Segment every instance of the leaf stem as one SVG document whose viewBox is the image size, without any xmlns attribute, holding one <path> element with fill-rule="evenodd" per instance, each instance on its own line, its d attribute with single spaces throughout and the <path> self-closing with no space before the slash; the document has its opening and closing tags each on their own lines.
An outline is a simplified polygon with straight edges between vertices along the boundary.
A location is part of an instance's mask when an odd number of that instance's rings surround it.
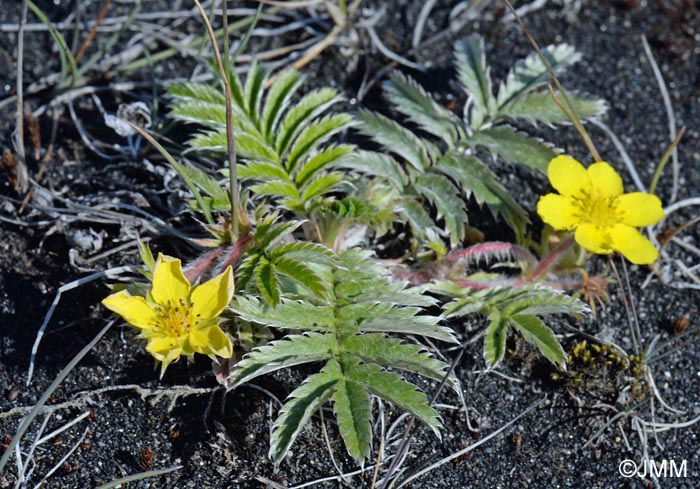
<svg viewBox="0 0 700 489">
<path fill-rule="evenodd" d="M 570 234 L 567 238 L 547 254 L 543 260 L 539 264 L 526 281 L 529 282 L 536 282 L 554 266 L 559 261 L 561 257 L 575 242 L 573 234 Z"/>
</svg>

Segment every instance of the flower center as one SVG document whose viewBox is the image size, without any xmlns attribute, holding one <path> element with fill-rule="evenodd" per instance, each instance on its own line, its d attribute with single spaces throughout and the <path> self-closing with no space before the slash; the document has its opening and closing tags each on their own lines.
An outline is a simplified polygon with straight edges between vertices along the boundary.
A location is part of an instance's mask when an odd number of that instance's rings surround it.
<svg viewBox="0 0 700 489">
<path fill-rule="evenodd" d="M 621 220 L 618 214 L 617 197 L 604 196 L 594 192 L 592 195 L 587 193 L 574 199 L 575 203 L 580 211 L 579 217 L 582 222 L 592 224 L 599 228 L 608 228 L 613 226 Z"/>
<path fill-rule="evenodd" d="M 173 305 L 169 300 L 167 305 L 162 307 L 158 315 L 158 326 L 168 337 L 177 338 L 188 334 L 192 328 L 193 324 L 190 312 L 192 308 L 191 304 L 186 304 L 184 300 L 180 299 L 179 303 Z"/>
</svg>

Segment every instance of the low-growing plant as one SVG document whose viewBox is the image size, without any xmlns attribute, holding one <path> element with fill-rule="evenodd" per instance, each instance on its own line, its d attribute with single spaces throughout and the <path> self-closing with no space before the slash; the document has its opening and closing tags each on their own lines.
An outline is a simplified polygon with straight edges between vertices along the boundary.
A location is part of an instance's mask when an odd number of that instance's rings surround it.
<svg viewBox="0 0 700 489">
<path fill-rule="evenodd" d="M 495 95 L 483 48 L 483 40 L 475 35 L 455 44 L 455 60 L 459 81 L 468 98 L 461 117 L 441 105 L 414 80 L 400 73 L 394 73 L 384 85 L 384 92 L 395 110 L 405 116 L 417 132 L 381 114 L 365 110 L 358 112 L 359 130 L 382 146 L 384 153 L 363 151 L 354 153 L 350 159 L 350 167 L 390 181 L 394 188 L 394 205 L 401 217 L 409 223 L 414 234 L 425 239 L 433 221 L 425 207 L 425 201 L 436 207 L 436 217 L 444 219 L 444 229 L 454 247 L 460 243 L 468 217 L 462 197 L 473 197 L 476 202 L 489 208 L 495 216 L 502 216 L 516 232 L 518 241 L 522 242 L 528 220 L 526 213 L 502 186 L 493 172 L 482 160 L 478 148 L 484 149 L 510 163 L 522 165 L 544 172 L 556 153 L 552 145 L 526 135 L 507 123 L 521 121 L 551 125 L 567 122 L 566 116 L 547 92 L 538 90 L 550 80 L 545 64 L 533 53 L 515 64 Z M 544 54 L 555 73 L 560 73 L 580 58 L 572 46 L 563 44 L 546 48 Z M 570 98 L 577 113 L 583 118 L 596 117 L 605 111 L 603 100 L 573 93 Z"/>
<path fill-rule="evenodd" d="M 255 349 L 240 361 L 228 380 L 233 388 L 267 373 L 303 364 L 325 362 L 320 372 L 310 375 L 305 382 L 290 394 L 273 427 L 270 453 L 276 464 L 280 463 L 308 420 L 328 400 L 332 401 L 340 432 L 349 453 L 360 462 L 369 455 L 371 446 L 371 395 L 375 395 L 407 411 L 427 425 L 437 434 L 441 425 L 437 411 L 429 405 L 427 397 L 418 388 L 387 368 L 407 371 L 440 381 L 446 376 L 447 364 L 432 357 L 422 346 L 403 342 L 386 334 L 394 333 L 428 337 L 454 343 L 455 339 L 449 328 L 438 325 L 440 317 L 420 313 L 421 308 L 434 305 L 436 301 L 417 290 L 406 288 L 404 283 L 391 283 L 385 269 L 375 263 L 367 252 L 351 250 L 337 256 L 333 266 L 324 269 L 329 286 L 328 298 L 308 297 L 304 300 L 282 299 L 275 308 L 253 297 L 236 296 L 230 308 L 244 320 L 294 333 Z"/>
<path fill-rule="evenodd" d="M 303 219 L 313 219 L 316 213 L 334 200 L 331 194 L 340 187 L 345 175 L 334 168 L 341 159 L 353 151 L 354 146 L 346 144 L 326 144 L 330 138 L 351 126 L 353 117 L 345 113 L 327 113 L 330 107 L 342 100 L 336 90 L 327 88 L 313 90 L 297 100 L 293 100 L 304 78 L 297 70 L 291 69 L 284 72 L 265 90 L 270 73 L 257 63 L 253 63 L 243 85 L 234 70 L 229 73 L 229 83 L 231 87 L 236 150 L 243 161 L 238 168 L 238 177 L 251 183 L 246 187 L 254 198 L 260 198 Z M 202 125 L 208 128 L 189 140 L 190 147 L 225 154 L 227 146 L 225 98 L 218 89 L 207 84 L 189 82 L 171 85 L 169 92 L 174 98 L 171 114 L 176 120 Z M 322 240 L 317 234 L 317 228 L 307 230 L 307 237 Z"/>
<path fill-rule="evenodd" d="M 558 290 L 538 285 L 527 285 L 519 287 L 496 287 L 480 290 L 474 290 L 463 288 L 452 282 L 441 281 L 428 286 L 429 290 L 452 298 L 451 302 L 445 303 L 443 316 L 447 319 L 459 318 L 473 314 L 479 314 L 487 317 L 489 324 L 486 330 L 484 344 L 484 357 L 488 367 L 493 368 L 501 362 L 505 354 L 507 337 L 510 329 L 518 331 L 526 341 L 535 345 L 546 358 L 560 368 L 565 368 L 566 356 L 560 343 L 552 329 L 545 324 L 539 316 L 557 314 L 581 315 L 589 312 L 589 308 L 583 303 Z"/>
</svg>

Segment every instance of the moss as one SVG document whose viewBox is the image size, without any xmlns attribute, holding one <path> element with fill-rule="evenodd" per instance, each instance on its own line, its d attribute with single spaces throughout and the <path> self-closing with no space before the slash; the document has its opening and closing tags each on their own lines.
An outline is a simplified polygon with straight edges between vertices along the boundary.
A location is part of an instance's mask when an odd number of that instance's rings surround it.
<svg viewBox="0 0 700 489">
<path fill-rule="evenodd" d="M 564 386 L 578 396 L 616 404 L 624 407 L 634 404 L 648 395 L 650 391 L 645 375 L 646 366 L 642 358 L 632 355 L 628 355 L 609 344 L 589 344 L 586 340 L 573 345 L 567 359 L 567 371 L 553 373 L 553 379 L 563 382 Z"/>
</svg>

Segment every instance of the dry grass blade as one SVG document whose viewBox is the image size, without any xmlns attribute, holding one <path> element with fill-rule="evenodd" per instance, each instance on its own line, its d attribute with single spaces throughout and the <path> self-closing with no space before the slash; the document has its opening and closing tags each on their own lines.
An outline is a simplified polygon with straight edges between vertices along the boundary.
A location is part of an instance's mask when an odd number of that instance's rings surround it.
<svg viewBox="0 0 700 489">
<path fill-rule="evenodd" d="M 109 330 L 116 321 L 111 319 L 104 328 L 95 336 L 91 342 L 87 345 L 64 367 L 51 384 L 43 393 L 30 412 L 22 421 L 19 426 L 15 435 L 12 439 L 0 460 L 0 474 L 3 471 L 11 455 L 18 447 L 20 441 L 36 417 L 41 411 L 48 400 L 72 370 Z"/>
<path fill-rule="evenodd" d="M 641 38 L 645 53 L 648 59 L 659 87 L 667 114 L 669 129 L 669 136 L 672 141 L 677 139 L 676 120 L 669 93 L 661 72 L 652 53 L 645 36 L 643 34 Z M 680 171 L 680 167 L 678 157 L 678 152 L 676 146 L 672 145 L 671 154 L 673 174 L 672 188 L 671 193 L 670 202 L 675 202 L 677 198 L 679 185 Z"/>
<path fill-rule="evenodd" d="M 552 68 L 549 62 L 542 52 L 539 46 L 525 25 L 522 19 L 509 0 L 504 0 L 506 5 L 520 26 L 528 40 L 546 68 L 552 80 L 563 99 L 568 109 L 567 115 L 571 117 L 571 121 L 583 139 L 587 147 L 596 161 L 602 161 L 599 153 L 593 142 L 577 114 L 569 97 Z"/>
<path fill-rule="evenodd" d="M 194 0 L 200 12 L 207 29 L 214 52 L 218 70 L 225 88 L 226 106 L 226 118 L 227 152 L 229 165 L 230 183 L 231 216 L 232 224 L 231 234 L 234 239 L 238 238 L 239 216 L 239 197 L 237 174 L 235 136 L 233 131 L 231 98 L 232 98 L 230 83 L 226 68 L 228 61 L 229 52 L 225 52 L 227 59 L 226 66 L 223 62 L 214 31 L 204 10 L 199 0 Z M 223 15 L 224 26 L 223 31 L 225 47 L 228 45 L 228 31 L 227 16 Z M 222 0 L 222 11 L 226 12 L 226 0 Z M 254 27 L 255 21 L 252 24 Z"/>
<path fill-rule="evenodd" d="M 403 480 L 396 488 L 397 489 L 407 486 L 407 485 L 428 472 L 462 456 L 498 436 L 519 420 L 531 412 L 541 404 L 544 400 L 539 400 L 532 404 L 520 414 L 507 423 L 475 443 L 446 457 L 415 473 Z"/>
<path fill-rule="evenodd" d="M 59 288 L 39 330 L 35 339 L 32 349 L 27 377 L 26 385 L 30 385 L 33 375 L 37 352 L 46 329 L 52 317 L 54 312 L 60 301 L 62 294 L 69 291 L 86 284 L 106 277 L 113 277 L 123 273 L 135 271 L 138 267 L 127 265 L 95 273 L 64 285 Z"/>
<path fill-rule="evenodd" d="M 27 18 L 28 0 L 23 0 L 21 8 L 21 17 L 19 25 L 17 51 L 17 70 L 16 81 L 17 101 L 16 124 L 16 148 L 17 158 L 16 173 L 17 191 L 20 193 L 26 193 L 29 187 L 29 180 L 24 143 L 24 111 L 23 88 L 24 30 Z"/>
<path fill-rule="evenodd" d="M 113 0 L 106 0 L 94 24 L 85 40 L 83 42 L 74 58 L 77 63 L 84 55 L 93 39 L 94 39 L 97 33 L 97 30 L 102 22 L 106 16 L 109 8 Z"/>
<path fill-rule="evenodd" d="M 148 471 L 135 474 L 115 480 L 103 485 L 98 486 L 96 489 L 109 489 L 122 486 L 122 485 L 130 482 L 134 482 L 160 476 L 181 469 L 181 464 L 167 468 Z"/>
</svg>

